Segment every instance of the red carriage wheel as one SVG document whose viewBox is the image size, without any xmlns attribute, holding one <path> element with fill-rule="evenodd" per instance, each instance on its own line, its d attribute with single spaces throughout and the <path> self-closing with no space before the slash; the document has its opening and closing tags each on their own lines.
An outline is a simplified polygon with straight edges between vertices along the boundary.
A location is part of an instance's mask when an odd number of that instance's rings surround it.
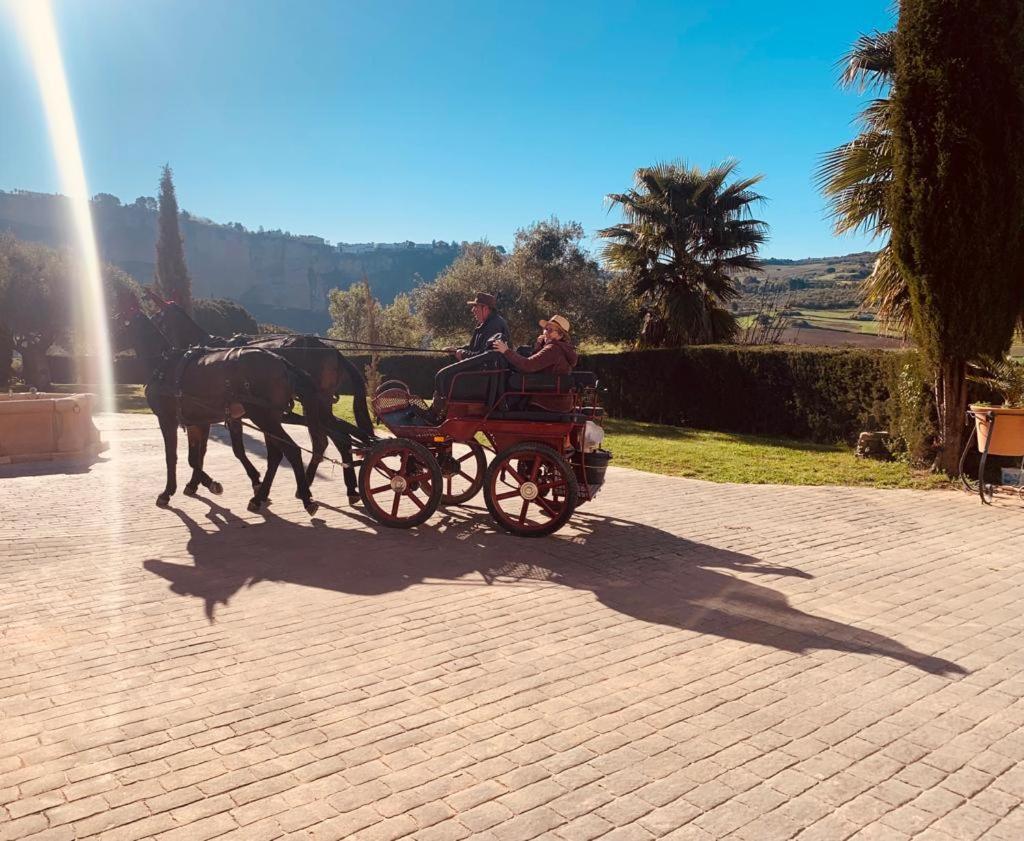
<svg viewBox="0 0 1024 841">
<path fill-rule="evenodd" d="M 436 460 L 427 448 L 416 442 L 404 439 L 384 439 L 375 444 L 364 457 L 359 476 L 360 495 L 367 510 L 376 520 L 387 527 L 406 528 L 422 524 L 436 511 L 442 496 L 442 475 Z"/>
<path fill-rule="evenodd" d="M 473 498 L 484 484 L 484 476 L 487 465 L 484 449 L 477 441 L 469 441 L 448 447 L 445 451 L 439 454 L 438 461 L 441 469 L 443 486 L 441 505 L 456 505 L 464 503 Z M 461 448 L 467 448 L 464 453 Z"/>
<path fill-rule="evenodd" d="M 484 486 L 485 502 L 494 519 L 503 529 L 519 536 L 534 537 L 553 533 L 568 521 L 577 506 L 578 482 L 571 468 L 560 454 L 550 447 L 542 444 L 524 443 L 510 447 L 494 458 L 487 471 Z"/>
</svg>

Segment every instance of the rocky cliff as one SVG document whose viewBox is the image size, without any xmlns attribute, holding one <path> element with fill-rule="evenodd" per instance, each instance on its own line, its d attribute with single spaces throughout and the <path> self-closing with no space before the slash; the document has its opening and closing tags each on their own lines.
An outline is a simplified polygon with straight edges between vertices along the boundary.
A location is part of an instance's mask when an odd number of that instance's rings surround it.
<svg viewBox="0 0 1024 841">
<path fill-rule="evenodd" d="M 318 237 L 293 235 L 279 231 L 252 232 L 237 224 L 219 224 L 182 213 L 181 229 L 195 297 L 227 298 L 240 302 L 260 318 L 307 330 L 326 323 L 327 297 L 330 290 L 367 278 L 377 297 L 387 304 L 400 292 L 412 289 L 414 274 L 430 281 L 454 260 L 460 249 L 455 243 L 333 245 Z M 143 284 L 151 282 L 155 268 L 155 246 L 157 235 L 157 211 L 154 199 L 143 197 L 130 204 L 122 204 L 116 197 L 101 193 L 92 200 L 93 219 L 102 258 L 122 268 Z M 0 231 L 11 231 L 16 237 L 57 247 L 70 243 L 65 197 L 21 191 L 0 192 Z"/>
</svg>

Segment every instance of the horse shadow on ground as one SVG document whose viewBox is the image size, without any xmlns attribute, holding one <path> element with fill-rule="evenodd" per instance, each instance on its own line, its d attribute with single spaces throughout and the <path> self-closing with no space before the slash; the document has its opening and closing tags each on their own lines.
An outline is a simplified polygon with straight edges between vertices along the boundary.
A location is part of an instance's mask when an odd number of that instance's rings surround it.
<svg viewBox="0 0 1024 841">
<path fill-rule="evenodd" d="M 171 509 L 189 529 L 188 551 L 195 564 L 177 564 L 154 558 L 144 562 L 144 568 L 170 582 L 173 593 L 202 599 L 207 617 L 213 622 L 217 604 L 227 605 L 238 592 L 265 582 L 288 583 L 368 597 L 398 591 L 433 580 L 476 579 L 481 586 L 504 586 L 534 582 L 590 591 L 607 608 L 642 621 L 802 653 L 824 649 L 889 657 L 934 674 L 967 674 L 960 665 L 909 648 L 881 634 L 801 611 L 791 606 L 784 595 L 763 584 L 730 574 L 813 578 L 796 568 L 766 564 L 754 557 L 698 543 L 647 525 L 612 517 L 576 514 L 572 524 L 576 533 L 531 541 L 496 532 L 485 511 L 471 508 L 450 509 L 417 530 L 402 531 L 383 528 L 360 512 L 345 510 L 371 529 L 334 529 L 316 519 L 312 528 L 266 513 L 263 522 L 246 521 L 203 497 L 209 508 L 206 519 L 217 527 L 212 532 L 180 509 Z"/>
</svg>

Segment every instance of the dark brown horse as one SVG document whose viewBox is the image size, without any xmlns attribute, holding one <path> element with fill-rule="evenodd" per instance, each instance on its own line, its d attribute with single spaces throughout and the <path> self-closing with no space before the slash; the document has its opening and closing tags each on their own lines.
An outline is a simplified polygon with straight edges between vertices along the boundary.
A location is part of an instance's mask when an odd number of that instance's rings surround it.
<svg viewBox="0 0 1024 841">
<path fill-rule="evenodd" d="M 134 301 L 121 301 L 116 334 L 130 345 L 152 374 L 145 390 L 147 401 L 158 420 L 164 438 L 167 475 L 165 490 L 157 497 L 157 505 L 165 508 L 176 490 L 177 426 L 182 426 L 187 430 L 192 476 L 184 491 L 193 495 L 201 484 L 217 494 L 221 488 L 202 469 L 211 424 L 246 417 L 265 434 L 268 462 L 266 472 L 248 506 L 255 512 L 266 502 L 282 456 L 288 460 L 296 477 L 296 497 L 302 500 L 307 512 L 312 516 L 319 506 L 313 501 L 303 468 L 300 449 L 283 429 L 282 420 L 297 400 L 302 405 L 313 441 L 322 447 L 326 437 L 320 424 L 317 390 L 308 375 L 274 353 L 259 348 L 193 349 L 186 351 L 174 349 Z"/>
<path fill-rule="evenodd" d="M 162 300 L 146 289 L 147 296 L 158 310 L 153 320 L 174 348 L 229 345 L 261 348 L 276 353 L 310 376 L 316 388 L 320 410 L 320 424 L 341 455 L 344 464 L 343 473 L 350 505 L 360 500 L 352 460 L 352 439 L 363 442 L 373 440 L 374 432 L 367 405 L 365 382 L 356 366 L 337 349 L 316 336 L 304 335 L 290 335 L 259 337 L 236 337 L 230 340 L 211 336 L 197 324 L 179 304 Z M 347 381 L 351 386 L 356 428 L 334 417 L 332 407 Z M 245 456 L 240 430 L 228 423 L 233 450 L 252 480 L 255 470 Z M 326 442 L 323 438 L 323 446 L 314 445 L 306 473 L 307 481 L 312 485 L 319 465 L 323 459 Z M 305 422 L 303 416 L 286 416 L 287 422 Z"/>
</svg>

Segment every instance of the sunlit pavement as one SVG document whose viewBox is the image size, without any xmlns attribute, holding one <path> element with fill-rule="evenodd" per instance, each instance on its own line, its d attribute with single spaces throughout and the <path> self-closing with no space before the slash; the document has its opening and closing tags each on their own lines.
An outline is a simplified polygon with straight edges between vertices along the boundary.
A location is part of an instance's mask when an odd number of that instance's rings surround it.
<svg viewBox="0 0 1024 841">
<path fill-rule="evenodd" d="M 178 492 L 169 511 L 153 506 L 164 479 L 162 448 L 152 416 L 116 415 L 99 421 L 113 449 L 94 464 L 0 468 L 0 839 L 145 838 L 549 838 L 926 839 L 1024 839 L 1024 552 L 1024 505 L 986 507 L 959 493 L 717 485 L 612 469 L 605 492 L 556 537 L 527 541 L 497 533 L 481 505 L 455 509 L 412 531 L 382 529 L 346 503 L 339 470 L 313 487 L 324 507 L 312 522 L 293 497 L 294 478 L 283 464 L 267 516 L 247 513 L 248 483 L 226 445 L 212 443 L 207 463 L 224 496 L 181 497 L 188 467 L 181 442 Z"/>
</svg>

